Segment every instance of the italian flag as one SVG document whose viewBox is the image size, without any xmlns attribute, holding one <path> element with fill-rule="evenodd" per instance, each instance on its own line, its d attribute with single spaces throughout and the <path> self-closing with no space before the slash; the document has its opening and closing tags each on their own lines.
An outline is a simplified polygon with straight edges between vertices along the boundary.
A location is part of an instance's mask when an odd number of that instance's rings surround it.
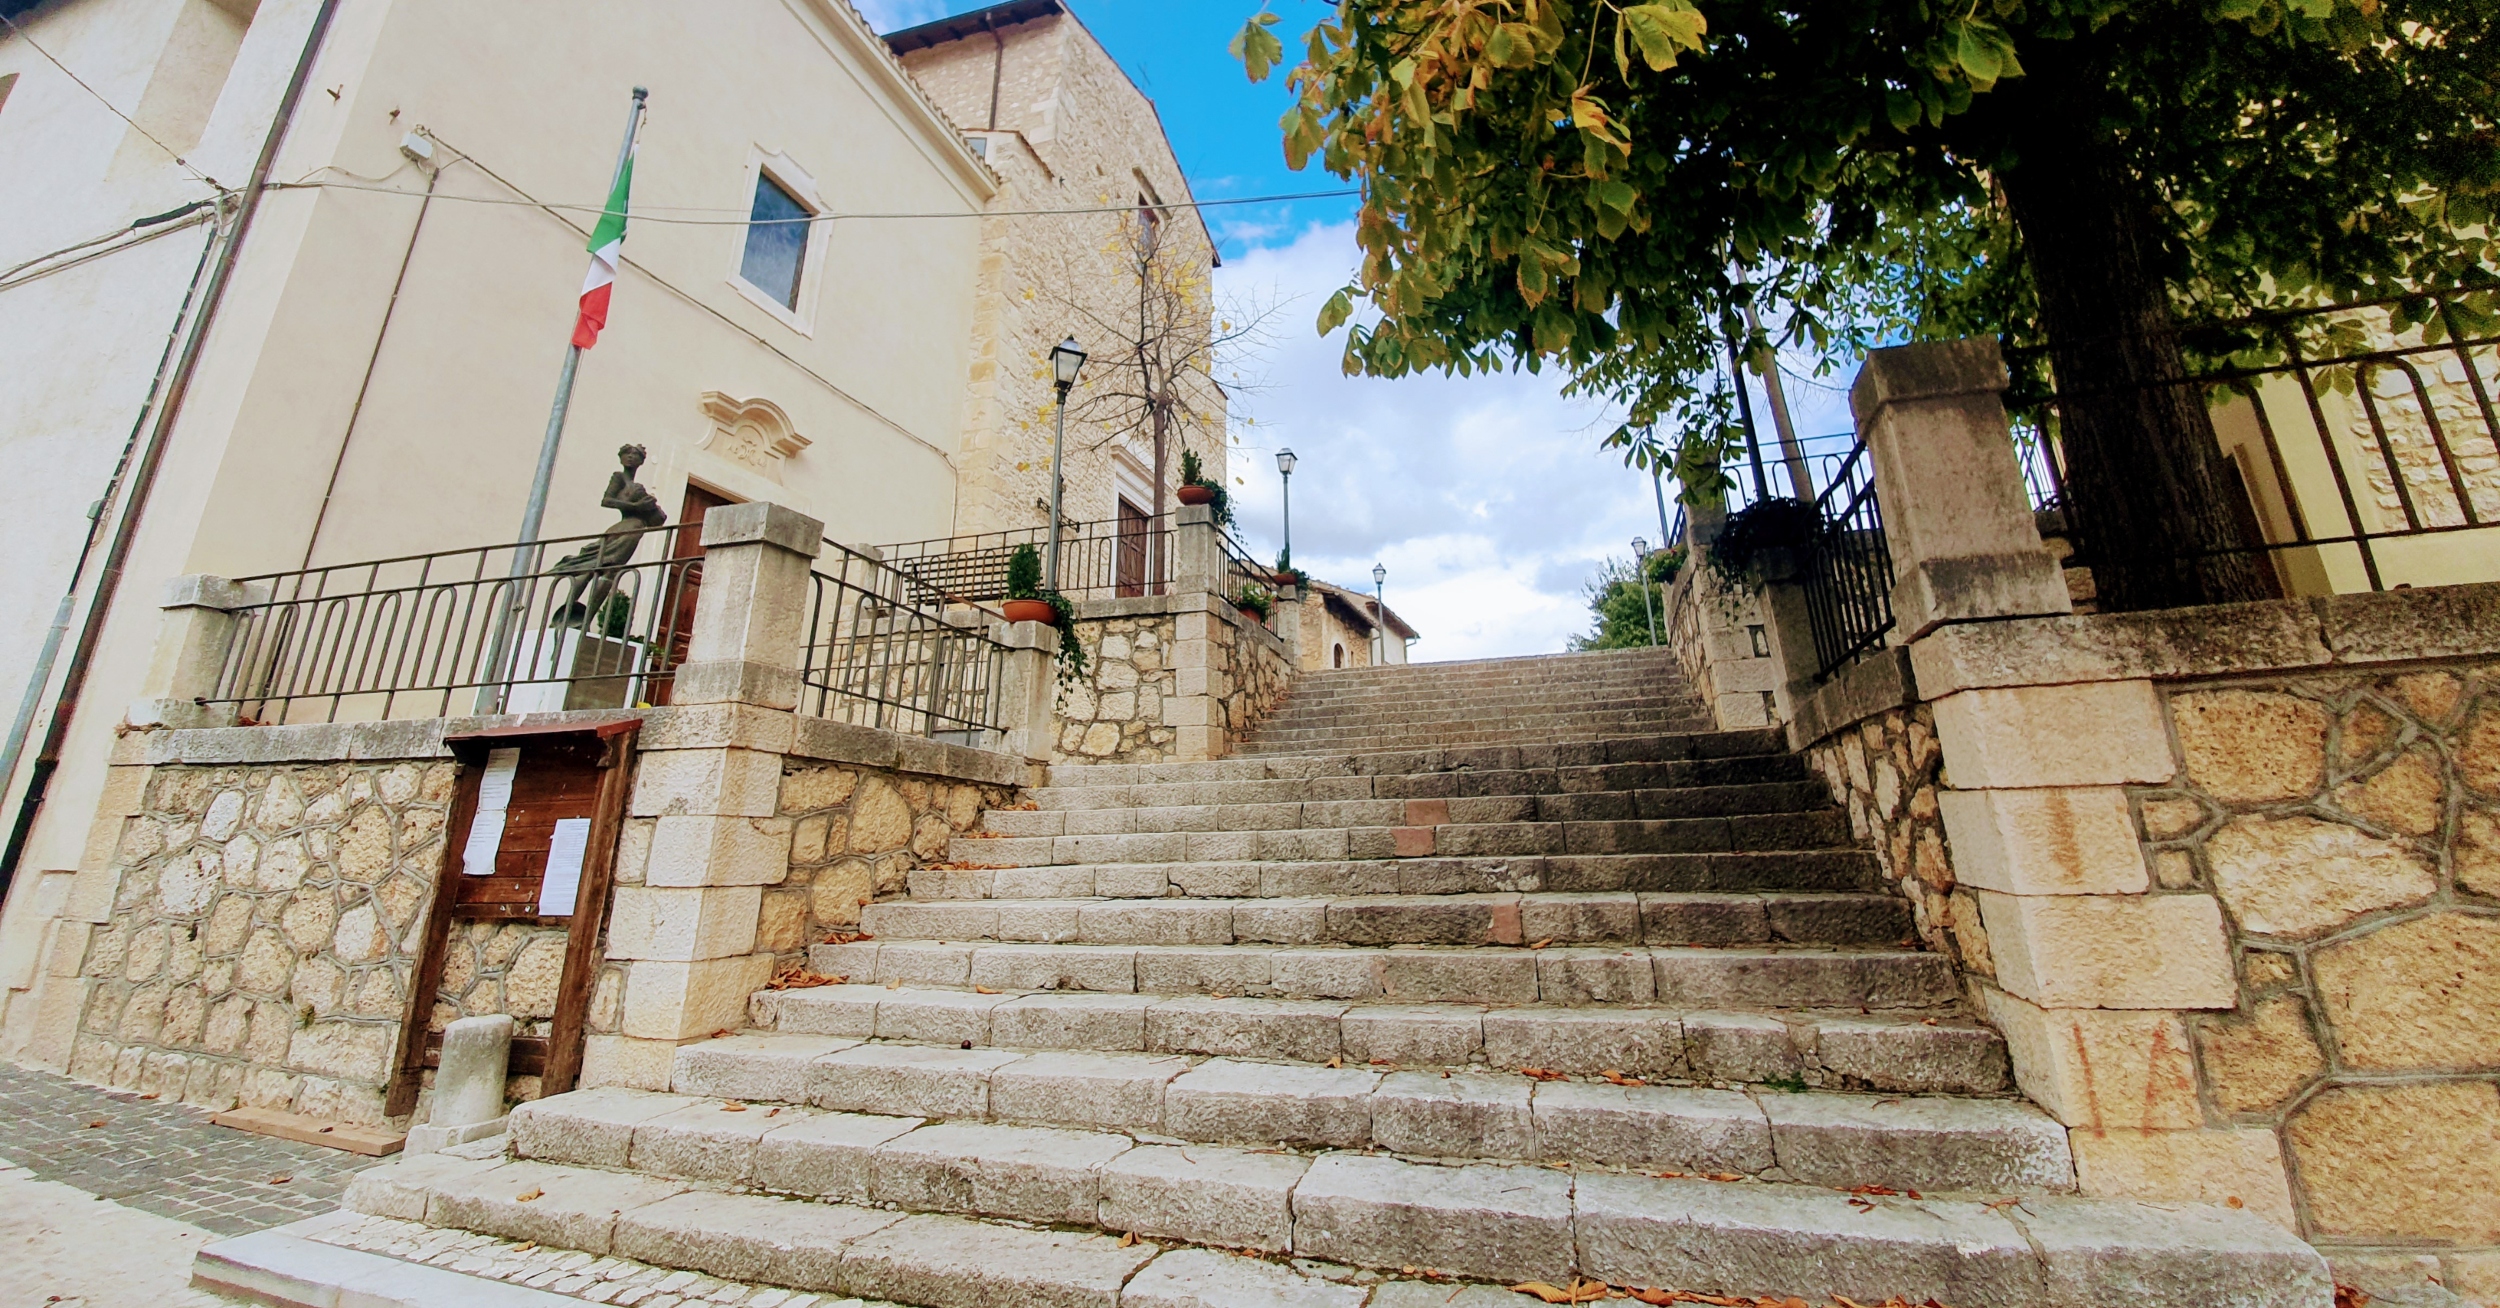
<svg viewBox="0 0 2500 1308">
<path fill-rule="evenodd" d="M 621 260 L 621 248 L 624 237 L 633 163 L 630 153 L 616 176 L 610 197 L 588 243 L 591 260 L 580 297 L 577 323 L 572 336 L 572 345 L 584 349 L 594 346 L 607 321 L 614 283 Z"/>
</svg>

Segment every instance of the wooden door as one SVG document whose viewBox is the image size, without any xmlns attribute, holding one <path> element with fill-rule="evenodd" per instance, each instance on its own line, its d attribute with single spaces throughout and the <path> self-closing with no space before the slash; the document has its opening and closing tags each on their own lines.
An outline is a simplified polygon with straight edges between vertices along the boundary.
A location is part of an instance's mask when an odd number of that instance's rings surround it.
<svg viewBox="0 0 2500 1308">
<path fill-rule="evenodd" d="M 1146 595 L 1149 563 L 1150 519 L 1146 513 L 1125 499 L 1117 502 L 1117 549 L 1115 569 L 1115 594 L 1122 597 Z"/>
<path fill-rule="evenodd" d="M 702 522 L 709 510 L 740 501 L 690 482 L 685 489 L 678 526 L 671 536 L 670 558 L 692 560 L 681 569 L 674 570 L 668 597 L 664 601 L 669 617 L 661 634 L 666 646 L 659 668 L 671 672 L 686 660 L 702 576 Z M 673 676 L 650 680 L 646 700 L 656 707 L 672 703 Z"/>
</svg>

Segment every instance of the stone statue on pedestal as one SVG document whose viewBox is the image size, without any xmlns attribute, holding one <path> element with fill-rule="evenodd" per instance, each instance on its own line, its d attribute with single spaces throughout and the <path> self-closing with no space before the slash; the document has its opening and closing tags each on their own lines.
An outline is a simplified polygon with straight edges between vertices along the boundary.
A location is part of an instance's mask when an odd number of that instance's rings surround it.
<svg viewBox="0 0 2500 1308">
<path fill-rule="evenodd" d="M 564 604 L 555 607 L 551 615 L 552 625 L 581 625 L 595 630 L 611 625 L 596 621 L 617 592 L 618 574 L 630 564 L 646 531 L 665 525 L 669 518 L 650 491 L 637 481 L 635 474 L 648 458 L 644 446 L 628 444 L 617 451 L 621 469 L 611 474 L 601 504 L 620 512 L 619 520 L 594 540 L 552 565 L 549 573 L 573 576 Z"/>
</svg>

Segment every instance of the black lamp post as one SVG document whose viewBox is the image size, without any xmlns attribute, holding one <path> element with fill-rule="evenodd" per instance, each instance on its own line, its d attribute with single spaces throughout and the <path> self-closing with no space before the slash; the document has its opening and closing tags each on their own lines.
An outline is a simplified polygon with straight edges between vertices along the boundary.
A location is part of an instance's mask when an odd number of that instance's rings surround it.
<svg viewBox="0 0 2500 1308">
<path fill-rule="evenodd" d="M 1050 521 L 1048 525 L 1048 553 L 1046 557 L 1046 588 L 1056 592 L 1059 570 L 1063 484 L 1062 459 L 1067 398 L 1087 357 L 1071 335 L 1052 350 L 1051 357 L 1056 395 L 1056 419 L 1051 466 Z"/>
<path fill-rule="evenodd" d="M 1376 562 L 1371 574 L 1375 582 L 1375 598 L 1376 608 L 1375 639 L 1377 647 L 1375 665 L 1385 664 L 1388 633 L 1385 603 L 1385 565 Z"/>
<path fill-rule="evenodd" d="M 1291 557 L 1290 528 L 1290 479 L 1298 460 L 1289 447 L 1277 451 L 1276 460 L 1283 482 L 1283 559 L 1289 565 Z"/>
</svg>

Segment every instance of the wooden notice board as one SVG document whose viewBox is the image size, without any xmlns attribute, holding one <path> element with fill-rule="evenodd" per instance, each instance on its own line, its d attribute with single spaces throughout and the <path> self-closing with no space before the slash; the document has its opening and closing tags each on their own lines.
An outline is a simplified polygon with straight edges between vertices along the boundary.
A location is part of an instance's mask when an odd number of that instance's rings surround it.
<svg viewBox="0 0 2500 1308">
<path fill-rule="evenodd" d="M 461 767 L 446 830 L 445 850 L 426 927 L 386 1110 L 394 1116 L 413 1111 L 424 1069 L 439 1065 L 442 1036 L 429 1030 L 453 930 L 477 922 L 534 924 L 565 929 L 567 945 L 554 1011 L 546 1034 L 515 1036 L 508 1074 L 540 1076 L 545 1095 L 570 1090 L 579 1074 L 587 1012 L 599 963 L 598 952 L 627 798 L 638 718 L 576 726 L 498 728 L 446 738 Z M 560 878 L 578 866 L 578 885 L 569 897 L 546 881 L 552 865 Z M 483 811 L 489 818 L 476 869 L 470 868 L 472 839 Z M 500 839 L 490 832 L 497 800 L 502 803 Z"/>
</svg>

